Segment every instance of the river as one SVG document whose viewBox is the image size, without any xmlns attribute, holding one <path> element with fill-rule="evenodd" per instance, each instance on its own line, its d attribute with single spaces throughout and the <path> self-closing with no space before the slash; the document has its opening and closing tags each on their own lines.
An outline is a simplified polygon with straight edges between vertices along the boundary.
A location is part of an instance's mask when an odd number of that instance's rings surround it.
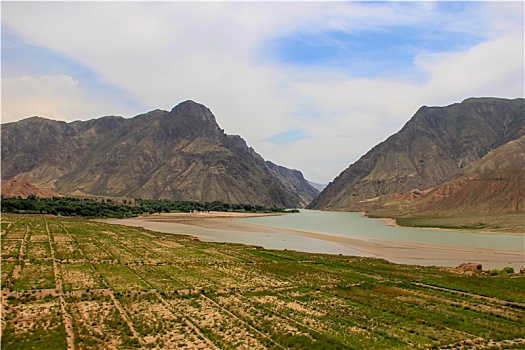
<svg viewBox="0 0 525 350">
<path fill-rule="evenodd" d="M 272 216 L 237 219 L 238 221 L 274 227 L 311 232 L 328 235 L 358 239 L 370 240 L 419 242 L 433 244 L 476 247 L 480 248 L 505 249 L 521 251 L 525 250 L 525 235 L 512 235 L 485 233 L 478 233 L 462 231 L 453 231 L 438 229 L 411 228 L 387 225 L 383 220 L 366 218 L 361 213 L 349 212 L 334 212 L 310 210 L 301 210 L 300 214 L 294 214 L 279 216 Z"/>
<path fill-rule="evenodd" d="M 229 242 L 260 246 L 268 249 L 295 250 L 307 252 L 337 254 L 383 258 L 396 263 L 445 266 L 453 267 L 465 262 L 481 263 L 484 268 L 501 268 L 510 266 L 517 270 L 525 265 L 525 235 L 498 234 L 397 227 L 387 225 L 383 220 L 367 218 L 358 213 L 302 210 L 300 213 L 283 215 L 245 218 L 213 218 L 169 219 L 158 217 L 119 220 L 114 218 L 107 222 L 142 227 L 161 232 L 193 235 L 203 241 L 216 242 Z"/>
</svg>

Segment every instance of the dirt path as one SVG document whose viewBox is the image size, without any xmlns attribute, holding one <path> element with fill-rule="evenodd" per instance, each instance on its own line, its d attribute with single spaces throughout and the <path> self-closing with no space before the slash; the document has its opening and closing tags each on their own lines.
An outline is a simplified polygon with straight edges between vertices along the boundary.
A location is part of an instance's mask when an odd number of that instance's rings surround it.
<svg viewBox="0 0 525 350">
<path fill-rule="evenodd" d="M 66 334 L 66 339 L 68 350 L 75 350 L 75 337 L 73 327 L 73 319 L 67 308 L 67 304 L 62 295 L 60 295 L 59 298 L 60 302 L 60 306 L 63 317 Z"/>
<path fill-rule="evenodd" d="M 190 320 L 188 316 L 183 316 L 184 321 L 188 327 L 190 327 L 198 337 L 199 337 L 206 342 L 205 343 L 210 347 L 210 349 L 220 350 L 220 348 L 215 345 L 211 340 L 204 335 L 194 323 Z M 154 293 L 159 301 L 163 304 L 165 308 L 169 313 L 175 317 L 176 313 L 172 310 L 172 306 L 156 291 L 154 291 Z"/>
<path fill-rule="evenodd" d="M 525 304 L 519 302 L 515 302 L 507 301 L 491 297 L 489 297 L 473 293 L 465 292 L 447 288 L 435 286 L 423 283 L 413 282 L 413 284 L 419 286 L 447 292 L 470 297 L 478 299 L 485 300 L 499 304 L 503 306 L 515 306 L 522 309 L 525 309 Z"/>
<path fill-rule="evenodd" d="M 61 271 L 58 266 L 58 264 L 55 258 L 55 252 L 52 235 L 49 229 L 48 221 L 46 218 L 45 223 L 46 229 L 48 237 L 48 241 L 50 246 L 50 250 L 53 264 L 53 270 L 54 272 L 56 289 L 61 293 L 63 292 L 63 288 Z"/>
<path fill-rule="evenodd" d="M 440 347 L 440 349 L 460 350 L 467 349 L 499 349 L 514 348 L 518 345 L 521 345 L 525 347 L 525 339 L 520 338 L 497 341 L 493 340 L 486 340 L 482 338 L 477 338 L 475 339 L 469 339 L 461 341 L 451 344 Z"/>
<path fill-rule="evenodd" d="M 26 227 L 26 232 L 23 239 L 22 239 L 20 248 L 18 260 L 21 262 L 23 261 L 27 253 L 27 244 L 29 241 L 31 233 L 31 228 L 29 224 Z"/>
<path fill-rule="evenodd" d="M 138 341 L 141 346 L 144 346 L 145 344 L 144 340 L 143 340 L 135 329 L 132 322 L 129 318 L 128 314 L 127 313 L 122 306 L 119 301 L 115 298 L 114 293 L 110 293 L 109 295 L 115 306 L 119 312 L 123 320 L 128 326 L 133 335 L 134 338 Z"/>
<path fill-rule="evenodd" d="M 55 258 L 55 254 L 54 243 L 52 235 L 48 225 L 48 221 L 46 218 L 45 222 L 46 230 L 48 237 L 48 241 L 50 246 L 50 250 L 52 259 L 55 282 L 56 289 L 59 294 L 59 298 L 61 311 L 63 316 L 63 320 L 65 328 L 66 334 L 66 339 L 68 350 L 75 350 L 75 335 L 73 329 L 73 319 L 71 315 L 68 310 L 67 305 L 63 297 L 63 287 L 61 271 Z"/>
</svg>

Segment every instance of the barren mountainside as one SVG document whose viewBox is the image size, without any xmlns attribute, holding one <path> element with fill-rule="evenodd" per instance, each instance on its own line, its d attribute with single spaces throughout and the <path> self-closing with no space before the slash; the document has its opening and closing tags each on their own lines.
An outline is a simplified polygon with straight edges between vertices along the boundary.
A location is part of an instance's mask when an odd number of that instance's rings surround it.
<svg viewBox="0 0 525 350">
<path fill-rule="evenodd" d="M 397 193 L 377 197 L 361 203 L 363 209 L 373 216 L 420 217 L 468 216 L 514 214 L 525 213 L 525 135 L 519 139 L 511 141 L 493 150 L 480 160 L 469 164 L 454 178 L 434 188 L 422 191 L 417 189 L 404 193 Z"/>
<path fill-rule="evenodd" d="M 54 197 L 60 195 L 49 189 L 42 189 L 32 185 L 26 180 L 19 181 L 15 180 L 7 180 L 1 182 L 1 195 L 5 197 L 19 197 L 26 198 L 30 195 L 34 195 L 40 198 L 47 198 Z"/>
<path fill-rule="evenodd" d="M 413 214 L 438 216 L 455 214 L 459 212 L 470 215 L 472 211 L 485 214 L 491 213 L 508 214 L 525 213 L 525 135 L 519 139 L 509 142 L 492 151 L 479 161 L 473 162 L 468 165 L 460 176 L 439 186 L 420 198 L 415 205 Z"/>
<path fill-rule="evenodd" d="M 413 189 L 424 190 L 436 187 L 459 176 L 468 168 L 469 164 L 476 162 L 488 155 L 490 151 L 519 138 L 525 134 L 525 99 L 470 98 L 462 102 L 444 107 L 421 107 L 400 131 L 375 147 L 344 171 L 331 183 L 320 194 L 308 207 L 314 209 L 337 210 L 363 210 L 363 201 L 368 206 L 367 200 L 378 197 L 396 193 L 410 193 Z"/>
<path fill-rule="evenodd" d="M 275 173 L 267 167 L 263 159 L 238 136 L 226 135 L 217 123 L 214 116 L 208 108 L 192 101 L 185 101 L 169 111 L 157 110 L 128 119 L 110 116 L 83 122 L 77 121 L 69 123 L 36 117 L 2 125 L 2 179 L 24 179 L 41 188 L 48 188 L 65 195 L 93 195 L 149 199 L 156 198 L 172 198 L 182 200 L 210 201 L 217 200 L 232 203 L 246 203 L 285 207 L 302 207 L 312 199 L 311 194 L 299 193 L 295 187 L 283 183 Z"/>
<path fill-rule="evenodd" d="M 319 190 L 312 186 L 310 182 L 306 180 L 301 172 L 297 170 L 293 169 L 289 169 L 283 166 L 277 165 L 270 161 L 266 161 L 265 163 L 268 168 L 275 173 L 278 177 L 289 189 L 298 193 L 302 201 L 305 205 L 309 203 L 319 194 Z"/>
</svg>

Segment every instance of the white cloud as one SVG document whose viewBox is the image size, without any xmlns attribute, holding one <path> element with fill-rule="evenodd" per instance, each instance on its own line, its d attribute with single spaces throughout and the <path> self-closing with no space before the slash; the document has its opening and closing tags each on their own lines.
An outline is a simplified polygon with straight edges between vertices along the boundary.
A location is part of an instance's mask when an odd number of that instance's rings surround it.
<svg viewBox="0 0 525 350">
<path fill-rule="evenodd" d="M 429 100 L 434 100 L 437 104 L 456 99 L 468 92 L 469 96 L 523 97 L 524 81 L 524 46 L 523 35 L 500 38 L 479 44 L 466 51 L 457 53 L 422 55 L 417 62 L 419 66 L 430 73 L 430 79 L 425 85 L 429 90 L 425 97 Z"/>
<path fill-rule="evenodd" d="M 99 75 L 103 81 L 124 91 L 148 108 L 170 109 L 180 101 L 191 99 L 209 106 L 226 132 L 239 134 L 264 157 L 280 164 L 302 170 L 309 179 L 318 182 L 328 182 L 365 152 L 401 127 L 421 105 L 445 105 L 473 96 L 523 97 L 523 19 L 516 14 L 523 4 L 473 4 L 467 13 L 451 13 L 447 16 L 436 16 L 437 4 L 430 2 L 380 2 L 372 3 L 344 2 L 265 2 L 81 2 L 23 3 L 9 2 L 2 4 L 2 22 L 19 33 L 30 43 L 46 47 L 73 58 Z M 421 53 L 415 64 L 429 78 L 419 83 L 392 78 L 353 78 L 347 73 L 328 67 L 302 68 L 261 60 L 261 45 L 272 38 L 300 32 L 317 33 L 330 29 L 353 32 L 366 28 L 387 28 L 393 25 L 423 25 L 449 28 L 486 37 L 487 41 L 460 52 L 441 54 Z M 135 115 L 147 111 L 132 109 L 120 101 L 85 88 L 80 78 L 54 75 L 45 77 L 18 77 L 2 80 L 2 115 L 11 120 L 36 114 L 61 119 L 74 119 L 79 110 L 94 117 L 107 114 Z M 300 129 L 309 137 L 285 147 L 279 147 L 263 140 L 291 129 Z"/>
<path fill-rule="evenodd" d="M 2 79 L 2 122 L 7 122 L 30 116 L 38 115 L 60 120 L 66 120 L 72 117 L 68 113 L 72 104 L 76 104 L 81 96 L 78 90 L 78 82 L 69 76 L 63 75 L 57 75 L 55 76 L 47 76 L 37 77 L 25 76 L 14 78 Z"/>
<path fill-rule="evenodd" d="M 78 116 L 87 114 L 96 117 L 107 115 L 107 111 L 115 108 L 115 102 L 93 94 L 83 90 L 78 81 L 67 75 L 60 74 L 34 77 L 30 76 L 24 76 L 2 79 L 2 105 L 1 110 L 2 114 L 1 123 L 10 122 L 32 116 L 39 116 L 57 120 L 69 121 L 79 119 Z"/>
</svg>

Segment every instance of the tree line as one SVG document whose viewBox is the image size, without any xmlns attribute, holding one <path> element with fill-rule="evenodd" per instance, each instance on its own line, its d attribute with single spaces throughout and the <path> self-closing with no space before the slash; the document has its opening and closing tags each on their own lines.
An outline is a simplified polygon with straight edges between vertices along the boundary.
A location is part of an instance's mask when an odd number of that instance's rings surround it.
<svg viewBox="0 0 525 350">
<path fill-rule="evenodd" d="M 221 201 L 205 202 L 171 200 L 167 199 L 159 200 L 150 200 L 140 199 L 116 201 L 109 199 L 100 199 L 65 197 L 39 198 L 34 195 L 30 195 L 26 198 L 17 197 L 1 198 L 1 211 L 9 213 L 40 214 L 48 214 L 66 216 L 95 217 L 102 218 L 127 218 L 145 214 L 180 212 L 207 212 L 211 211 L 228 212 L 258 212 L 271 213 L 298 212 L 298 210 L 288 210 L 278 207 L 268 207 L 261 205 L 225 203 Z"/>
</svg>

